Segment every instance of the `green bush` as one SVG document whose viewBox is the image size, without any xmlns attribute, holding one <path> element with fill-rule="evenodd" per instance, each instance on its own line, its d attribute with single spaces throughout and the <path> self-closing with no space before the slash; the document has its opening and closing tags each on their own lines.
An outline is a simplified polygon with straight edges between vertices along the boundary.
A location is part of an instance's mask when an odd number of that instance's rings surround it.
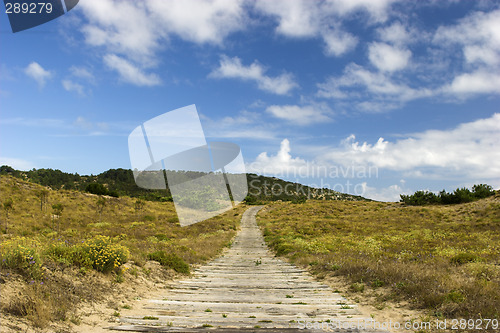
<svg viewBox="0 0 500 333">
<path fill-rule="evenodd" d="M 475 198 L 473 194 L 469 189 L 465 188 L 459 188 L 454 191 L 454 195 L 456 199 L 457 203 L 466 203 L 475 200 Z"/>
<path fill-rule="evenodd" d="M 91 183 L 86 186 L 85 191 L 93 194 L 100 195 L 107 195 L 108 193 L 108 189 L 103 185 L 99 183 Z"/>
<path fill-rule="evenodd" d="M 0 266 L 3 268 L 9 268 L 18 270 L 34 279 L 38 279 L 42 277 L 42 262 L 38 251 L 40 248 L 40 243 L 35 240 L 31 240 L 24 237 L 17 237 L 0 244 Z"/>
<path fill-rule="evenodd" d="M 414 205 L 435 204 L 439 203 L 440 202 L 440 198 L 435 194 L 431 192 L 427 191 L 418 191 L 411 195 L 401 195 L 401 201 L 405 203 L 405 204 Z"/>
<path fill-rule="evenodd" d="M 129 256 L 129 252 L 127 248 L 118 244 L 113 244 L 109 237 L 99 235 L 87 240 L 83 244 L 74 247 L 72 255 L 73 262 L 78 265 L 86 267 L 91 267 L 100 272 L 109 272 L 125 263 Z"/>
<path fill-rule="evenodd" d="M 474 195 L 474 197 L 479 199 L 484 198 L 491 196 L 495 194 L 495 192 L 492 187 L 492 186 L 485 184 L 478 184 L 480 185 L 475 185 L 472 187 L 472 191 Z"/>
<path fill-rule="evenodd" d="M 56 243 L 51 243 L 46 247 L 44 251 L 44 255 L 55 262 L 64 264 L 68 264 L 68 265 L 73 263 L 73 248 L 64 242 L 54 242 Z"/>
<path fill-rule="evenodd" d="M 460 253 L 451 258 L 450 261 L 451 263 L 459 265 L 465 264 L 471 262 L 475 262 L 479 259 L 477 255 L 470 253 Z"/>
<path fill-rule="evenodd" d="M 250 205 L 260 205 L 263 203 L 259 200 L 258 200 L 256 196 L 251 194 L 248 194 L 243 201 L 245 204 Z"/>
<path fill-rule="evenodd" d="M 184 274 L 189 274 L 190 270 L 189 266 L 183 259 L 179 257 L 175 254 L 168 254 L 163 251 L 157 251 L 149 254 L 148 257 L 150 259 L 159 262 L 163 266 L 168 267 L 173 269 L 177 272 Z"/>
</svg>

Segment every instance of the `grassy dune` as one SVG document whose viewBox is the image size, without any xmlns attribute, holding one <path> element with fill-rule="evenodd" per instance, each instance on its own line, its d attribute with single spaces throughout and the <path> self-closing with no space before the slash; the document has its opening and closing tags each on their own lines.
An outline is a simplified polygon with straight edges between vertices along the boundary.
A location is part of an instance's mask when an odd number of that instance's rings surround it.
<svg viewBox="0 0 500 333">
<path fill-rule="evenodd" d="M 361 292 L 366 288 L 388 287 L 391 291 L 385 300 L 408 299 L 415 307 L 426 309 L 433 316 L 448 318 L 500 318 L 500 195 L 497 191 L 496 196 L 468 204 L 441 206 L 407 207 L 400 204 L 369 202 L 337 202 L 309 201 L 305 204 L 275 203 L 259 214 L 258 221 L 264 231 L 265 239 L 278 255 L 286 257 L 298 265 L 310 267 L 313 272 L 322 278 L 329 274 L 347 276 L 352 283 L 351 290 Z"/>
<path fill-rule="evenodd" d="M 158 261 L 164 266 L 185 274 L 191 265 L 203 263 L 220 253 L 223 248 L 229 245 L 236 232 L 241 214 L 244 210 L 243 205 L 220 216 L 186 227 L 180 227 L 172 202 L 139 202 L 129 197 L 113 198 L 66 190 L 48 190 L 47 201 L 41 208 L 41 199 L 36 195 L 45 187 L 8 176 L 0 176 L 1 203 L 12 201 L 12 209 L 0 210 L 0 262 L 2 283 L 7 284 L 22 281 L 22 297 L 17 301 L 2 296 L 2 312 L 30 318 L 35 323 L 48 323 L 54 320 L 66 320 L 80 300 L 94 299 L 97 292 L 106 293 L 106 287 L 99 291 L 92 285 L 108 279 L 116 284 L 145 272 L 144 265 L 150 259 Z M 62 204 L 62 213 L 51 206 Z M 67 276 L 61 277 L 55 273 L 63 270 Z M 60 291 L 74 288 L 73 294 Z"/>
</svg>

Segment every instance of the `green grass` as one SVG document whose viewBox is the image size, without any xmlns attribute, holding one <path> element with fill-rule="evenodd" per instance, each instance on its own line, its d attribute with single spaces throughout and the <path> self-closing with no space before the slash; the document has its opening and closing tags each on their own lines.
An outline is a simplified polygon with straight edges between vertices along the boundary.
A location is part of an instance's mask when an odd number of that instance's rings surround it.
<svg viewBox="0 0 500 333">
<path fill-rule="evenodd" d="M 148 259 L 157 261 L 163 266 L 171 268 L 177 272 L 185 274 L 189 274 L 190 270 L 189 265 L 181 258 L 175 254 L 167 253 L 164 251 L 156 251 L 149 254 Z"/>
<path fill-rule="evenodd" d="M 340 275 L 348 277 L 351 281 L 350 291 L 361 292 L 368 286 L 375 288 L 383 286 L 392 290 L 389 297 L 393 299 L 407 299 L 412 305 L 449 318 L 463 317 L 472 318 L 498 318 L 500 314 L 500 194 L 493 197 L 461 205 L 408 207 L 396 203 L 321 201 L 309 201 L 301 205 L 285 203 L 274 203 L 258 215 L 258 222 L 264 233 L 266 241 L 276 253 L 303 267 L 307 267 L 320 278 L 329 275 Z"/>
<path fill-rule="evenodd" d="M 141 319 L 146 320 L 159 320 L 159 319 L 158 317 L 150 316 L 145 316 Z"/>
</svg>

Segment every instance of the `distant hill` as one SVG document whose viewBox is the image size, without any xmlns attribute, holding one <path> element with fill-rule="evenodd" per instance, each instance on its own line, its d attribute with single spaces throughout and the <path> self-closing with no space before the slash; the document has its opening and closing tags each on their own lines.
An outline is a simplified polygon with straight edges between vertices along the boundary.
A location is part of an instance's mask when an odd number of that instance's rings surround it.
<svg viewBox="0 0 500 333">
<path fill-rule="evenodd" d="M 33 169 L 29 171 L 20 171 L 4 164 L 0 169 L 0 175 L 9 175 L 55 189 L 61 189 L 85 191 L 97 190 L 99 186 L 89 184 L 101 184 L 105 192 L 97 194 L 105 194 L 113 196 L 127 196 L 140 198 L 151 201 L 172 201 L 171 194 L 168 188 L 164 190 L 149 190 L 136 186 L 132 170 L 119 168 L 106 171 L 97 175 L 83 175 L 66 173 L 56 169 Z M 325 188 L 321 189 L 283 180 L 278 178 L 252 174 L 246 174 L 249 187 L 249 194 L 245 200 L 249 204 L 258 204 L 263 202 L 283 200 L 281 201 L 303 202 L 308 199 L 329 200 L 364 201 L 370 200 L 363 197 L 342 193 Z"/>
</svg>

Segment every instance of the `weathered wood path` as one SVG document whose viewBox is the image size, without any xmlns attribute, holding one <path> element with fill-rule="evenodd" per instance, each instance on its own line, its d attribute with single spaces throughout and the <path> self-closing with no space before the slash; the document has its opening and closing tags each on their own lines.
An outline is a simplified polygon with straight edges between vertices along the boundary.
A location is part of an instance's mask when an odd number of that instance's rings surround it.
<svg viewBox="0 0 500 333">
<path fill-rule="evenodd" d="M 366 324 L 370 319 L 360 315 L 355 304 L 350 303 L 338 293 L 334 293 L 329 287 L 316 281 L 306 272 L 276 257 L 270 252 L 256 223 L 255 216 L 260 207 L 251 207 L 242 216 L 241 229 L 229 250 L 221 257 L 196 270 L 191 278 L 175 282 L 159 299 L 150 300 L 149 305 L 144 308 L 141 316 L 122 317 L 118 326 L 108 327 L 113 330 L 144 332 L 199 332 L 208 331 L 239 332 L 323 332 L 336 327 L 356 327 L 353 329 L 341 329 L 342 332 L 381 332 L 369 328 L 363 329 L 358 323 Z M 311 325 L 322 325 L 320 330 L 302 330 L 306 324 Z"/>
</svg>

